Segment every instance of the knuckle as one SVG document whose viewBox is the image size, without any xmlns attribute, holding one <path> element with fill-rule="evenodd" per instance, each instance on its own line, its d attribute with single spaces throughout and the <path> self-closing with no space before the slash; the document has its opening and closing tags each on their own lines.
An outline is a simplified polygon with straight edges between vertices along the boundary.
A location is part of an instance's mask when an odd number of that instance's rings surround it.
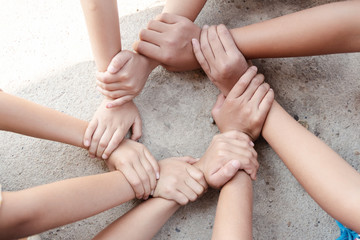
<svg viewBox="0 0 360 240">
<path fill-rule="evenodd" d="M 101 141 L 99 144 L 100 147 L 102 148 L 106 148 L 108 144 L 107 142 Z"/>
</svg>

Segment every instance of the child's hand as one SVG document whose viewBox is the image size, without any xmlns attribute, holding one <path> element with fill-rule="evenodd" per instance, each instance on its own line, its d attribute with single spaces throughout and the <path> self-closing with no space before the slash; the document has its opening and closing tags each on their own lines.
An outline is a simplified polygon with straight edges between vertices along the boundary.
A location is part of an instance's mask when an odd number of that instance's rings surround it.
<svg viewBox="0 0 360 240">
<path fill-rule="evenodd" d="M 156 185 L 156 181 L 159 177 L 159 167 L 158 163 L 146 147 L 142 144 L 128 139 L 124 139 L 121 143 L 119 147 L 115 150 L 105 162 L 110 170 L 118 170 L 122 172 L 133 189 L 138 199 L 147 199 L 151 193 L 155 190 Z"/>
<path fill-rule="evenodd" d="M 106 105 L 112 100 L 104 99 L 91 120 L 85 132 L 84 141 L 84 145 L 89 148 L 90 157 L 100 157 L 106 160 L 123 139 L 132 126 L 132 134 L 131 139 L 136 140 L 140 138 L 142 133 L 142 123 L 139 112 L 135 104 L 131 101 L 116 108 L 106 108 Z"/>
<path fill-rule="evenodd" d="M 238 80 L 244 73 L 248 67 L 246 60 L 242 54 L 238 49 L 233 39 L 231 34 L 223 24 L 218 26 L 204 26 L 201 32 L 200 41 L 200 45 L 197 39 L 192 39 L 194 53 L 199 63 L 209 78 L 225 96 L 226 96 Z"/>
<path fill-rule="evenodd" d="M 108 108 L 119 106 L 131 100 L 139 94 L 142 90 L 150 73 L 157 65 L 150 61 L 145 57 L 136 53 L 125 50 L 123 50 L 114 57 L 108 67 L 107 72 L 96 72 L 98 90 L 107 97 L 115 100 L 107 104 Z"/>
<path fill-rule="evenodd" d="M 248 134 L 254 142 L 259 137 L 261 130 L 274 99 L 274 93 L 267 83 L 263 83 L 264 79 L 263 75 L 257 73 L 257 67 L 251 66 L 235 85 L 226 98 L 221 93 L 219 96 L 212 110 L 213 117 L 221 133 L 232 130 L 237 130 Z"/>
<path fill-rule="evenodd" d="M 201 195 L 202 195 L 207 188 L 207 185 L 203 173 L 193 165 L 190 165 L 197 161 L 190 157 L 176 157 L 170 158 L 159 161 L 160 169 L 161 170 L 160 175 L 153 197 L 161 197 L 169 200 L 173 200 L 182 205 L 186 205 L 190 201 L 194 201 Z"/>
<path fill-rule="evenodd" d="M 225 133 L 219 134 L 213 137 L 213 139 L 202 158 L 195 164 L 204 174 L 208 185 L 214 188 L 219 188 L 227 182 L 236 174 L 238 170 L 243 170 L 250 175 L 250 176 L 254 181 L 256 178 L 256 174 L 259 167 L 257 159 L 257 154 L 253 147 L 253 144 L 248 136 L 244 133 L 236 131 L 231 131 Z"/>
<path fill-rule="evenodd" d="M 140 41 L 135 42 L 133 46 L 134 50 L 161 63 L 168 71 L 184 71 L 196 69 L 200 67 L 193 53 L 191 42 L 192 37 L 193 38 L 199 39 L 201 29 L 191 21 L 188 18 L 168 13 L 164 13 L 157 16 L 155 20 L 151 20 L 148 24 L 147 29 L 143 29 L 140 33 Z"/>
</svg>

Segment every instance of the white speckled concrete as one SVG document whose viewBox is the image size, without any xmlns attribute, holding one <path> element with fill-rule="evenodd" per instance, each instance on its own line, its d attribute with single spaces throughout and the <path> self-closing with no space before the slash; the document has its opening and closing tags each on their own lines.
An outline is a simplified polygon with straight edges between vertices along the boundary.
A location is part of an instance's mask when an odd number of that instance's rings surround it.
<svg viewBox="0 0 360 240">
<path fill-rule="evenodd" d="M 54 1 L 0 0 L 0 66 L 1 70 L 0 87 L 5 91 L 83 119 L 90 120 L 102 98 L 95 90 L 94 72 L 95 68 L 79 1 Z M 265 75 L 275 91 L 277 100 L 293 115 L 308 123 L 309 129 L 326 142 L 358 170 L 360 169 L 359 119 L 360 103 L 360 54 L 342 54 L 316 57 L 259 60 L 253 61 Z M 210 110 L 218 92 L 202 72 L 170 73 L 159 67 L 151 75 L 141 96 L 135 99 L 144 121 L 142 142 L 149 148 L 157 159 L 184 155 L 201 156 L 217 129 L 210 121 Z M 258 178 L 254 185 L 255 194 L 254 213 L 254 239 L 335 239 L 339 233 L 334 221 L 309 197 L 269 146 L 262 140 L 256 144 L 261 166 Z M 100 162 L 90 159 L 85 150 L 62 144 L 1 132 L 0 137 L 0 180 L 5 190 L 17 190 L 68 178 L 98 173 L 107 171 Z M 196 22 L 201 25 L 224 23 L 229 27 L 240 26 L 278 16 L 312 6 L 324 3 L 329 1 L 294 1 L 290 0 L 266 1 L 210 0 Z M 202 199 L 179 210 L 154 239 L 210 239 L 218 192 L 210 190 Z M 122 35 L 124 49 L 129 49 L 138 32 L 152 18 L 161 11 L 164 1 L 120 0 L 119 4 Z M 135 200 L 86 220 L 42 233 L 43 239 L 89 239 L 111 222 L 135 205 Z"/>
</svg>

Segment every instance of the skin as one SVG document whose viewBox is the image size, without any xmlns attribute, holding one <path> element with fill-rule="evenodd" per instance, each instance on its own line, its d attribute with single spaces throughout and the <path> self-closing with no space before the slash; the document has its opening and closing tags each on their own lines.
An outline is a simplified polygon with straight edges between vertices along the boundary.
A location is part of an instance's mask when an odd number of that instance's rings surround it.
<svg viewBox="0 0 360 240">
<path fill-rule="evenodd" d="M 309 56 L 316 55 L 337 53 L 354 52 L 360 51 L 360 20 L 357 15 L 360 10 L 360 1 L 345 1 L 322 5 L 269 20 L 243 27 L 230 30 L 237 47 L 247 59 L 285 57 Z M 166 67 L 171 71 L 180 71 L 197 69 L 200 65 L 195 62 L 195 56 L 191 48 L 182 47 L 190 43 L 193 38 L 199 40 L 200 27 L 187 19 L 180 16 L 171 15 L 167 14 L 166 16 L 160 16 L 155 20 L 151 21 L 147 29 L 142 31 L 140 35 L 140 41 L 134 44 L 134 48 L 137 52 L 154 59 Z M 181 58 L 169 57 L 167 56 L 181 56 Z M 187 58 L 187 63 L 182 60 Z M 191 61 L 194 64 L 186 64 Z M 161 20 L 166 17 L 166 21 Z"/>
<path fill-rule="evenodd" d="M 98 90 L 107 97 L 112 99 L 113 101 L 106 106 L 110 108 L 120 106 L 129 101 L 139 94 L 143 88 L 149 75 L 153 69 L 157 67 L 160 63 L 154 59 L 132 52 L 124 50 L 113 53 L 113 57 L 108 67 L 106 67 L 108 71 L 98 69 L 97 76 L 97 80 Z M 194 21 L 206 2 L 206 0 L 198 0 L 194 1 L 188 0 L 183 1 L 171 0 L 167 0 L 162 13 L 172 13 Z M 106 31 L 106 35 L 112 34 L 111 33 L 112 26 L 116 29 L 116 25 L 109 23 L 106 28 L 100 29 L 96 32 Z M 96 18 L 102 18 L 102 14 L 106 14 L 106 12 L 117 12 L 117 8 L 108 8 L 104 12 L 97 15 Z M 84 4 L 91 2 L 97 6 L 102 4 L 102 1 L 98 0 L 83 0 Z M 91 22 L 89 21 L 88 28 L 97 28 L 95 24 L 91 24 Z M 186 49 L 191 51 L 191 44 L 186 44 Z M 100 41 L 91 41 L 95 45 L 103 43 Z M 90 38 L 100 38 L 99 36 L 90 34 Z M 117 25 L 119 20 L 114 18 L 113 21 L 117 21 Z M 103 44 L 102 48 L 106 48 L 106 44 Z M 84 10 L 85 16 L 89 14 Z M 194 59 L 190 59 L 195 63 Z M 113 37 L 116 38 L 117 34 Z"/>
<path fill-rule="evenodd" d="M 265 139 L 278 155 L 294 176 L 309 194 L 327 213 L 353 230 L 359 232 L 360 230 L 358 223 L 359 219 L 360 208 L 357 200 L 360 196 L 360 174 L 335 152 L 322 141 L 314 135 L 308 131 L 295 120 L 275 101 L 274 101 L 267 116 L 262 130 L 262 134 Z M 218 112 L 221 112 L 221 108 L 227 108 L 232 109 L 235 114 L 230 120 L 243 115 L 236 113 L 245 109 L 241 105 L 241 101 L 234 107 L 224 103 Z M 242 84 L 236 84 L 229 94 L 240 90 Z M 251 82 L 247 89 L 243 92 L 243 96 L 251 87 Z M 262 91 L 259 86 L 253 96 L 256 96 L 258 91 Z M 351 196 L 349 199 L 342 196 Z M 239 90 L 234 90 L 237 86 Z M 265 100 L 267 93 L 263 99 Z M 255 76 L 252 81 L 255 81 Z M 211 63 L 211 61 L 206 62 Z"/>
</svg>

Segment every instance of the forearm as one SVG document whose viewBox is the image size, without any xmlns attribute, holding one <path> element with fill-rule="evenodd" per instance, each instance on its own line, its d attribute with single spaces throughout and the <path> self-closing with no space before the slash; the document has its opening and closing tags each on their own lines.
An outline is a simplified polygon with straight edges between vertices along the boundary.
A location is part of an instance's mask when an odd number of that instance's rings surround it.
<svg viewBox="0 0 360 240">
<path fill-rule="evenodd" d="M 92 49 L 97 67 L 99 71 L 105 72 L 111 60 L 115 55 L 121 51 L 121 45 L 120 30 L 118 13 L 116 0 L 81 0 L 81 2 L 87 26 Z"/>
<path fill-rule="evenodd" d="M 247 59 L 274 57 L 290 57 L 303 56 L 360 51 L 360 20 L 359 16 L 360 8 L 360 1 L 347 1 L 323 5 L 291 14 L 247 26 L 230 30 L 238 47 Z"/>
<path fill-rule="evenodd" d="M 328 213 L 336 219 L 358 232 L 360 231 L 359 223 L 360 221 L 360 206 L 357 201 L 360 197 L 360 174 L 343 159 L 323 142 L 298 123 L 275 101 L 265 121 L 263 129 L 263 136 L 282 160 L 299 182 L 315 201 Z"/>
<path fill-rule="evenodd" d="M 52 109 L 48 108 L 15 96 L 10 95 L 0 91 L 0 130 L 10 131 L 34 137 L 46 139 L 70 144 L 76 146 L 83 147 L 82 142 L 83 136 L 88 123 Z"/>
<path fill-rule="evenodd" d="M 181 1 L 177 0 L 167 0 L 164 8 L 162 12 L 165 13 L 170 13 L 185 17 L 191 20 L 192 21 L 194 21 L 202 9 L 205 4 L 207 0 L 185 0 Z"/>
<path fill-rule="evenodd" d="M 161 198 L 152 198 L 142 203 L 134 208 L 111 224 L 96 236 L 95 239 L 128 239 L 137 240 L 152 239 L 161 228 L 166 222 L 181 206 L 173 201 L 166 200 Z M 136 229 L 133 228 L 136 226 Z"/>
<path fill-rule="evenodd" d="M 253 199 L 252 182 L 248 174 L 243 171 L 240 171 L 235 175 L 233 179 L 223 186 L 220 193 L 216 213 L 212 239 L 252 239 L 252 211 Z"/>
<path fill-rule="evenodd" d="M 122 173 L 118 171 L 114 172 L 66 180 L 29 189 L 17 192 L 3 192 L 3 202 L 0 208 L 0 238 L 16 238 L 26 236 L 44 231 L 59 226 L 80 220 L 91 216 L 121 204 L 134 198 L 135 194 Z"/>
</svg>

